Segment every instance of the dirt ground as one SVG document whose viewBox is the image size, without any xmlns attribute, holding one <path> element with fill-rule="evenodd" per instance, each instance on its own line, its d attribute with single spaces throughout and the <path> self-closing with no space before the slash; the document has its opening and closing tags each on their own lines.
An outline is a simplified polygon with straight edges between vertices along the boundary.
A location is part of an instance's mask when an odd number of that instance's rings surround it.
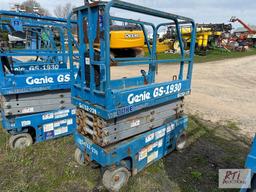
<svg viewBox="0 0 256 192">
<path fill-rule="evenodd" d="M 241 133 L 251 137 L 256 131 L 256 120 L 255 116 L 256 112 L 256 98 L 255 100 L 256 92 L 256 55 L 242 58 L 224 60 L 197 64 L 194 65 L 192 87 L 192 94 L 185 99 L 186 104 L 185 105 L 186 113 L 195 114 L 206 120 L 210 120 L 213 122 L 223 122 L 221 123 L 234 122 L 242 129 Z M 130 66 L 128 67 L 116 67 L 112 69 L 112 74 L 115 78 L 136 76 L 141 69 L 147 69 L 143 66 Z M 169 65 L 159 65 L 157 80 L 160 81 L 164 81 L 172 78 L 172 76 L 178 74 L 178 65 Z"/>
<path fill-rule="evenodd" d="M 214 122 L 221 121 L 229 121 L 236 122 L 242 130 L 242 133 L 251 136 L 256 132 L 256 121 L 255 117 L 256 113 L 256 71 L 256 56 L 252 56 L 243 58 L 226 60 L 221 61 L 204 63 L 195 65 L 194 70 L 192 88 L 192 95 L 186 99 L 187 103 L 187 111 L 193 114 L 197 113 L 202 119 L 210 120 Z"/>
</svg>

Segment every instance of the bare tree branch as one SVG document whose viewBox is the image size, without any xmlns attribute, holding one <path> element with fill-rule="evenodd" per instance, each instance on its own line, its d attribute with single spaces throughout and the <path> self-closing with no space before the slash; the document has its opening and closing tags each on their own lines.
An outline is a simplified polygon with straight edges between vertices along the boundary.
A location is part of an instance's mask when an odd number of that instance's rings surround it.
<svg viewBox="0 0 256 192">
<path fill-rule="evenodd" d="M 50 13 L 47 9 L 46 9 L 41 6 L 40 3 L 35 0 L 27 0 L 22 3 L 21 4 L 21 8 L 25 10 L 25 11 L 30 13 L 35 12 L 35 9 L 39 10 L 37 11 L 40 15 L 44 15 L 44 16 L 48 15 L 49 17 Z"/>
<path fill-rule="evenodd" d="M 54 9 L 54 13 L 56 17 L 64 18 L 67 19 L 69 15 L 72 11 L 73 7 L 71 3 L 68 3 L 66 4 L 62 6 L 63 5 L 59 5 Z"/>
</svg>

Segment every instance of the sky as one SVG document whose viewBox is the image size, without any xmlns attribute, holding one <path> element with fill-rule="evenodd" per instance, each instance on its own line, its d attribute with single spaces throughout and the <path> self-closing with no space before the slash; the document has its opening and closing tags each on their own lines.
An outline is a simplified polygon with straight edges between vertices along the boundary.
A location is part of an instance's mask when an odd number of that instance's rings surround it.
<svg viewBox="0 0 256 192">
<path fill-rule="evenodd" d="M 130 0 L 127 2 L 133 3 L 168 12 L 185 16 L 192 18 L 198 23 L 228 23 L 229 19 L 233 16 L 240 18 L 249 24 L 256 25 L 256 18 L 255 16 L 256 4 L 255 0 Z M 84 0 L 61 0 L 57 1 L 51 0 L 38 0 L 41 6 L 49 10 L 52 14 L 55 7 L 60 4 L 71 3 L 75 6 L 83 5 Z M 5 10 L 10 8 L 10 4 L 15 3 L 19 3 L 23 0 L 0 0 L 0 9 L 5 9 Z M 240 25 L 236 23 L 235 27 L 239 27 Z M 116 16 L 120 14 L 115 13 Z M 131 18 L 134 19 L 132 15 Z"/>
</svg>

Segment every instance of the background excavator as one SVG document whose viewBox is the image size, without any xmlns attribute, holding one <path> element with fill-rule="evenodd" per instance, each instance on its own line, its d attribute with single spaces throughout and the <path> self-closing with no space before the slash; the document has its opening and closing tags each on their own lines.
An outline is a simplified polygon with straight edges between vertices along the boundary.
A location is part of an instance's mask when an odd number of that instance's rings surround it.
<svg viewBox="0 0 256 192">
<path fill-rule="evenodd" d="M 125 57 L 135 57 L 144 56 L 144 50 L 143 50 L 145 38 L 144 40 L 144 34 L 140 27 L 141 26 L 134 25 L 130 25 L 132 24 L 126 25 L 124 24 L 123 26 L 117 25 L 112 25 L 110 29 L 111 30 L 110 35 L 110 45 L 111 53 L 112 57 L 116 57 L 120 58 Z"/>
<path fill-rule="evenodd" d="M 143 32 L 138 25 L 115 25 L 113 24 L 110 28 L 110 46 L 111 58 L 115 58 L 134 57 L 143 57 L 144 55 L 144 41 L 145 41 Z M 95 40 L 94 47 L 97 52 L 100 52 L 100 48 L 99 37 L 100 33 L 98 31 L 97 39 Z M 87 32 L 87 24 L 85 21 L 84 24 L 85 42 L 90 42 L 88 41 Z M 111 61 L 111 65 L 115 65 L 115 61 Z"/>
<path fill-rule="evenodd" d="M 144 56 L 144 45 L 145 41 L 144 34 L 140 26 L 135 24 L 119 23 L 118 24 L 114 21 L 112 21 L 111 20 L 112 24 L 110 27 L 110 45 L 111 57 L 113 58 L 134 57 L 139 57 Z M 99 26 L 101 22 L 99 18 L 98 24 L 98 28 L 97 37 L 94 43 L 94 47 L 99 53 L 100 51 L 100 44 L 99 40 L 100 35 Z M 87 34 L 88 32 L 88 25 L 87 21 L 84 21 L 83 27 L 84 33 L 84 40 L 87 44 L 89 42 Z M 88 0 L 84 1 L 88 3 L 92 3 L 95 1 L 86 1 Z M 115 65 L 113 61 L 111 65 Z"/>
</svg>

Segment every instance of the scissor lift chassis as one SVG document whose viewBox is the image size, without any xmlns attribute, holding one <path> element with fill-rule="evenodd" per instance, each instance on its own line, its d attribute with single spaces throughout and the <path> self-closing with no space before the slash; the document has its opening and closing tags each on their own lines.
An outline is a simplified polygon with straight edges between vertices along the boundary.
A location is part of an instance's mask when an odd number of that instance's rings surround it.
<svg viewBox="0 0 256 192">
<path fill-rule="evenodd" d="M 132 176 L 136 174 L 147 166 L 167 155 L 171 152 L 176 149 L 177 140 L 183 133 L 187 125 L 188 120 L 186 116 L 184 116 L 171 122 L 163 125 L 157 128 L 132 138 L 104 148 L 96 144 L 91 140 L 89 138 L 82 135 L 77 132 L 74 133 L 74 137 L 78 148 L 77 151 L 77 155 L 80 151 L 80 156 L 81 160 L 85 160 L 93 162 L 99 164 L 103 170 L 103 182 L 106 187 L 111 190 L 115 191 L 116 189 L 109 186 L 106 176 L 110 176 L 109 173 L 122 168 L 126 169 L 128 171 L 128 175 L 132 174 Z"/>
<path fill-rule="evenodd" d="M 2 123 L 6 131 L 13 135 L 29 131 L 30 128 L 34 128 L 36 136 L 35 141 L 36 143 L 55 138 L 71 134 L 75 128 L 75 109 L 73 108 L 66 108 L 68 109 L 60 110 L 55 110 L 42 113 L 39 113 L 8 118 L 2 115 L 3 121 Z"/>
<path fill-rule="evenodd" d="M 6 95 L 1 97 L 1 109 L 2 123 L 3 127 L 6 131 L 12 135 L 10 139 L 10 144 L 11 148 L 18 148 L 17 142 L 16 140 L 25 134 L 27 139 L 31 141 L 31 137 L 29 135 L 33 136 L 31 144 L 34 142 L 36 143 L 72 134 L 76 126 L 76 122 L 75 107 L 71 104 L 70 95 L 70 91 L 66 90 L 58 90 L 56 91 L 51 91 L 37 92 L 27 93 L 12 95 Z"/>
<path fill-rule="evenodd" d="M 72 134 L 76 126 L 76 120 L 75 108 L 71 103 L 70 96 L 71 98 L 69 89 L 63 90 L 52 90 L 37 92 L 26 93 L 6 95 L 1 95 L 1 109 L 2 123 L 3 127 L 6 131 L 12 135 L 9 142 L 11 148 L 22 148 L 32 144 L 48 140 L 53 139 Z M 17 144 L 23 137 L 26 141 L 24 145 Z"/>
</svg>

